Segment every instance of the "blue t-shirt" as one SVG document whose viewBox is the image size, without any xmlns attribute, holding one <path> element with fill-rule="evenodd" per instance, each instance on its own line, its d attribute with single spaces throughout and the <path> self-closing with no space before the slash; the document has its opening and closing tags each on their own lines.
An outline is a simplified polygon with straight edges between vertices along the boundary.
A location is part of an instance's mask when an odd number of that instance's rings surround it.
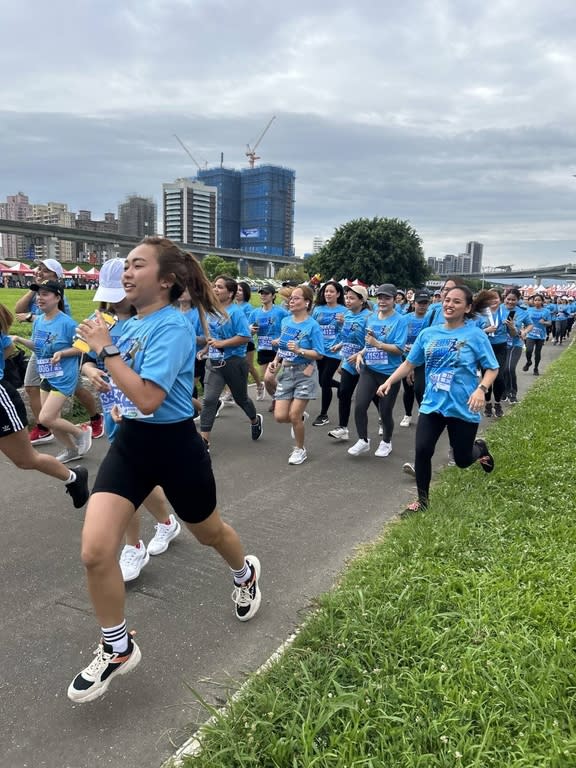
<svg viewBox="0 0 576 768">
<path fill-rule="evenodd" d="M 445 320 L 442 309 L 443 309 L 443 305 L 442 301 L 431 304 L 428 309 L 425 316 L 423 327 L 429 327 L 438 324 L 444 323 Z"/>
<path fill-rule="evenodd" d="M 478 385 L 478 368 L 489 369 L 497 369 L 498 365 L 493 349 L 485 333 L 472 323 L 468 322 L 456 329 L 451 329 L 436 325 L 421 331 L 407 357 L 408 361 L 417 367 L 425 363 L 426 386 L 422 403 L 419 410 L 423 413 L 440 413 L 444 416 L 458 418 L 466 421 L 480 422 L 480 414 L 472 412 L 467 405 L 469 397 Z"/>
<path fill-rule="evenodd" d="M 407 327 L 406 316 L 394 311 L 392 314 L 382 319 L 378 319 L 378 313 L 373 313 L 368 319 L 366 325 L 366 333 L 372 332 L 377 341 L 393 345 L 403 350 L 406 344 L 407 334 Z M 402 361 L 402 352 L 395 353 L 389 352 L 367 344 L 364 348 L 364 362 L 368 368 L 383 374 L 391 374 L 398 368 Z"/>
<path fill-rule="evenodd" d="M 52 388 L 67 396 L 72 395 L 77 387 L 78 381 L 80 356 L 63 357 L 60 362 L 55 364 L 51 363 L 51 359 L 55 352 L 68 349 L 72 346 L 77 324 L 74 319 L 59 310 L 54 317 L 48 320 L 44 314 L 38 315 L 34 318 L 31 338 L 37 359 L 39 378 L 48 380 Z"/>
<path fill-rule="evenodd" d="M 257 350 L 273 350 L 273 346 L 272 341 L 280 337 L 282 320 L 290 314 L 287 310 L 280 306 L 276 305 L 272 305 L 268 311 L 263 308 L 253 309 L 249 319 L 249 325 L 256 325 L 257 345 Z"/>
<path fill-rule="evenodd" d="M 346 308 L 342 305 L 338 304 L 333 307 L 326 305 L 320 305 L 315 307 L 311 316 L 317 321 L 321 328 L 324 341 L 324 355 L 328 357 L 336 358 L 340 357 L 339 353 L 331 351 L 331 348 L 334 344 L 341 324 L 337 319 L 337 315 L 344 315 Z"/>
<path fill-rule="evenodd" d="M 507 325 L 506 326 L 506 342 L 508 347 L 523 347 L 524 342 L 519 334 L 522 328 L 526 327 L 530 324 L 527 311 L 517 305 L 515 309 L 514 324 L 516 331 L 516 336 L 511 335 Z M 508 308 L 504 306 L 503 309 L 503 321 L 507 321 L 510 311 Z"/>
<path fill-rule="evenodd" d="M 134 317 L 126 321 L 116 342 L 124 361 L 143 379 L 154 383 L 166 393 L 165 399 L 151 416 L 143 415 L 118 387 L 114 387 L 116 402 L 124 417 L 156 423 L 172 423 L 186 420 L 194 415 L 192 400 L 193 376 L 196 347 L 196 340 L 183 313 L 170 305 L 142 318 Z"/>
<path fill-rule="evenodd" d="M 406 352 L 408 352 L 421 330 L 423 329 L 425 320 L 425 315 L 420 317 L 413 313 L 406 314 L 407 332 L 407 339 L 405 347 Z"/>
<path fill-rule="evenodd" d="M 324 344 L 322 332 L 320 325 L 312 317 L 308 317 L 300 322 L 296 322 L 290 315 L 282 320 L 280 337 L 278 347 L 278 351 L 279 357 L 294 364 L 309 364 L 313 361 L 288 349 L 287 344 L 291 341 L 296 341 L 299 348 L 306 349 L 313 349 L 321 355 L 324 355 Z"/>
<path fill-rule="evenodd" d="M 252 338 L 246 314 L 242 308 L 236 304 L 231 304 L 225 309 L 228 315 L 227 319 L 224 315 L 208 314 L 207 321 L 211 337 L 217 340 L 229 339 L 235 336 L 239 336 L 246 337 L 246 342 L 235 346 L 220 349 L 210 346 L 208 352 L 208 359 L 216 363 L 234 356 L 244 357 L 246 355 L 248 339 Z"/>
<path fill-rule="evenodd" d="M 251 315 L 254 309 L 253 305 L 249 302 L 243 302 L 241 303 L 236 303 L 235 305 L 240 308 L 243 312 L 247 320 L 249 321 Z"/>
<path fill-rule="evenodd" d="M 0 382 L 4 376 L 5 363 L 4 356 L 4 350 L 12 345 L 12 341 L 10 337 L 0 331 Z"/>
<path fill-rule="evenodd" d="M 364 347 L 366 332 L 366 325 L 368 318 L 372 316 L 373 312 L 368 308 L 364 308 L 359 312 L 355 313 L 350 310 L 345 311 L 343 324 L 336 338 L 335 344 L 343 344 L 338 353 L 342 361 L 342 369 L 353 375 L 358 375 L 355 366 L 348 362 L 348 358 L 356 354 Z"/>
<path fill-rule="evenodd" d="M 200 314 L 198 308 L 192 306 L 190 309 L 182 313 L 188 322 L 191 329 L 197 338 L 200 337 L 204 337 L 204 332 L 200 318 Z"/>
<path fill-rule="evenodd" d="M 546 308 L 537 309 L 534 307 L 528 308 L 528 315 L 529 323 L 533 325 L 533 328 L 527 333 L 527 338 L 541 340 L 545 340 L 547 335 L 547 326 L 539 321 L 544 320 L 550 323 L 551 317 L 549 310 Z"/>
</svg>

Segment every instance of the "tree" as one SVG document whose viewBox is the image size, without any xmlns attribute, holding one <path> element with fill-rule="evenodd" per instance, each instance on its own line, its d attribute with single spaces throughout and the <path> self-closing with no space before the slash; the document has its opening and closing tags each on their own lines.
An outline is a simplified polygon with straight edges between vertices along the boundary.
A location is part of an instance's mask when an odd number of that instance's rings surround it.
<svg viewBox="0 0 576 768">
<path fill-rule="evenodd" d="M 304 283 L 308 281 L 308 275 L 304 266 L 296 265 L 288 265 L 281 268 L 276 272 L 275 278 L 280 281 L 285 281 L 290 280 L 297 281 L 300 283 Z"/>
<path fill-rule="evenodd" d="M 208 278 L 212 280 L 220 274 L 225 274 L 234 277 L 238 277 L 238 267 L 234 262 L 230 262 L 223 259 L 219 256 L 212 254 L 208 254 L 202 261 L 202 266 Z"/>
<path fill-rule="evenodd" d="M 389 282 L 401 287 L 417 287 L 423 285 L 428 278 L 429 271 L 424 259 L 421 238 L 408 222 L 395 219 L 377 217 L 372 219 L 363 218 L 350 221 L 337 229 L 332 237 L 317 254 L 307 260 L 306 267 L 309 272 L 320 272 L 324 281 L 333 278 L 340 280 L 345 278 L 361 280 L 369 285 Z"/>
</svg>

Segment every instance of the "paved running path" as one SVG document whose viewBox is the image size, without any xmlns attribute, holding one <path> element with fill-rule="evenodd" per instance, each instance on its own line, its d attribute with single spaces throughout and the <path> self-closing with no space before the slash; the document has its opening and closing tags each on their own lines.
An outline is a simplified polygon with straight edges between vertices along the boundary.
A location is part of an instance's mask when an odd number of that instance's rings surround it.
<svg viewBox="0 0 576 768">
<path fill-rule="evenodd" d="M 183 533 L 162 556 L 152 558 L 138 580 L 127 586 L 128 627 L 136 629 L 144 660 L 132 674 L 113 683 L 106 697 L 91 704 L 72 705 L 65 693 L 72 676 L 90 661 L 99 636 L 88 600 L 78 552 L 83 514 L 73 509 L 60 484 L 36 473 L 18 471 L 0 455 L 0 487 L 2 491 L 2 526 L 0 660 L 0 768 L 157 768 L 205 717 L 187 686 L 199 690 L 213 702 L 224 702 L 231 681 L 240 681 L 264 662 L 300 623 L 315 596 L 330 588 L 356 546 L 375 537 L 386 522 L 414 496 L 413 481 L 401 472 L 402 463 L 411 460 L 415 428 L 398 428 L 403 411 L 399 396 L 392 456 L 385 459 L 347 456 L 346 445 L 327 437 L 328 427 L 307 429 L 308 462 L 298 467 L 286 464 L 291 446 L 289 427 L 276 425 L 263 402 L 264 436 L 252 444 L 247 420 L 237 407 L 227 407 L 215 424 L 212 453 L 222 513 L 239 531 L 248 550 L 259 555 L 263 566 L 261 611 L 253 621 L 241 625 L 234 617 L 230 574 L 220 558 Z M 85 463 L 93 477 L 106 448 L 106 439 L 96 441 Z M 370 411 L 370 427 L 373 451 L 378 443 L 375 410 Z M 542 368 L 562 350 L 546 344 Z M 438 465 L 446 461 L 447 443 L 441 441 L 435 457 Z M 521 393 L 536 380 L 532 375 L 519 373 Z M 143 517 L 145 542 L 154 534 L 150 517 Z M 190 481 L 190 503 L 194 504 L 194 486 Z M 336 401 L 329 412 L 335 425 Z"/>
</svg>

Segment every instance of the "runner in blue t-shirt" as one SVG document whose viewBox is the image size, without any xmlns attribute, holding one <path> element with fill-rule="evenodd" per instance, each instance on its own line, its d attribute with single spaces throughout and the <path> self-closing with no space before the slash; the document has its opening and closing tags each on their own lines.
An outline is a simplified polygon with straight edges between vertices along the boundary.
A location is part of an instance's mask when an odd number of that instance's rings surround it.
<svg viewBox="0 0 576 768">
<path fill-rule="evenodd" d="M 122 416 L 120 427 L 100 467 L 86 513 L 82 538 L 83 559 L 86 566 L 90 597 L 101 627 L 101 638 L 94 659 L 75 677 L 68 689 L 68 697 L 77 704 L 93 700 L 105 693 L 113 677 L 131 671 L 141 660 L 141 651 L 127 631 L 124 609 L 125 591 L 116 555 L 130 518 L 155 486 L 161 485 L 176 514 L 201 543 L 214 547 L 231 567 L 235 585 L 233 596 L 239 621 L 251 620 L 259 608 L 261 598 L 258 582 L 261 568 L 257 557 L 246 556 L 237 533 L 220 518 L 216 502 L 216 489 L 210 458 L 193 422 L 192 377 L 195 340 L 184 317 L 172 305 L 187 287 L 194 305 L 214 314 L 221 310 L 198 261 L 166 238 L 147 238 L 128 254 L 122 281 L 127 298 L 138 314 L 127 322 L 115 346 L 101 317 L 83 322 L 78 330 L 94 352 L 103 360 L 108 375 L 122 395 L 118 397 L 118 409 Z"/>
<path fill-rule="evenodd" d="M 138 510 L 133 515 L 127 527 L 124 546 L 121 552 L 119 563 L 124 582 L 132 581 L 138 577 L 142 569 L 149 561 L 150 555 L 156 555 L 165 552 L 171 541 L 179 535 L 182 527 L 174 515 L 170 513 L 166 497 L 161 487 L 156 486 L 142 504 L 156 520 L 156 534 L 146 547 L 140 536 L 140 515 Z M 105 303 L 108 311 L 116 320 L 115 324 L 109 329 L 112 345 L 118 345 L 128 322 L 134 316 L 135 311 L 126 296 L 122 283 L 122 276 L 124 272 L 124 259 L 114 258 L 105 262 L 100 271 L 99 286 L 94 296 L 94 301 Z M 82 371 L 99 394 L 103 411 L 106 435 L 112 443 L 121 422 L 116 413 L 116 407 L 122 400 L 122 394 L 114 385 L 106 371 L 104 360 L 98 357 L 93 351 L 85 355 Z"/>
<path fill-rule="evenodd" d="M 330 437 L 339 441 L 349 441 L 349 435 L 348 425 L 350 416 L 352 398 L 359 379 L 359 374 L 356 368 L 356 361 L 358 353 L 363 349 L 366 335 L 366 324 L 368 319 L 373 313 L 369 306 L 367 289 L 363 286 L 354 284 L 345 288 L 345 305 L 347 309 L 344 315 L 343 323 L 331 349 L 339 354 L 341 359 L 340 382 L 338 393 L 338 405 L 339 417 L 338 426 L 327 433 Z"/>
<path fill-rule="evenodd" d="M 505 396 L 509 403 L 514 404 L 518 403 L 517 394 L 518 390 L 516 369 L 522 354 L 526 334 L 531 328 L 527 310 L 518 305 L 521 297 L 520 291 L 516 288 L 510 288 L 506 294 L 503 309 L 503 316 L 507 331 L 507 353 L 504 364 Z"/>
<path fill-rule="evenodd" d="M 80 458 L 90 449 L 92 442 L 92 428 L 87 425 L 79 427 L 61 416 L 62 410 L 67 397 L 73 396 L 78 384 L 80 351 L 72 346 L 76 330 L 76 321 L 63 312 L 63 290 L 60 283 L 55 281 L 45 281 L 31 285 L 31 290 L 38 293 L 38 305 L 42 312 L 34 319 L 31 339 L 15 337 L 16 341 L 26 346 L 34 352 L 36 356 L 38 373 L 40 377 L 41 405 L 39 421 L 46 426 L 62 444 L 65 449 L 57 457 L 63 464 Z"/>
<path fill-rule="evenodd" d="M 448 290 L 443 302 L 444 323 L 424 329 L 417 338 L 406 360 L 377 391 L 380 396 L 386 396 L 393 386 L 418 365 L 425 365 L 426 388 L 420 411 L 416 434 L 415 468 L 418 501 L 408 506 L 407 513 L 427 508 L 432 469 L 431 461 L 438 440 L 444 429 L 448 431 L 456 465 L 464 469 L 478 460 L 486 473 L 494 469 L 494 461 L 484 440 L 475 439 L 485 394 L 497 376 L 497 361 L 486 334 L 473 323 L 467 321 L 476 311 L 471 291 L 464 286 Z M 484 370 L 480 383 L 478 379 L 478 367 Z"/>
<path fill-rule="evenodd" d="M 312 421 L 312 426 L 323 426 L 329 424 L 328 410 L 332 401 L 332 391 L 334 387 L 338 388 L 338 382 L 333 378 L 340 365 L 340 354 L 332 349 L 344 318 L 344 288 L 336 281 L 330 280 L 322 285 L 316 297 L 315 305 L 312 316 L 320 325 L 324 342 L 324 356 L 317 362 L 321 395 L 321 407 L 319 415 Z"/>
<path fill-rule="evenodd" d="M 235 303 L 238 287 L 234 279 L 225 275 L 220 275 L 214 280 L 213 288 L 220 305 L 220 311 L 210 313 L 207 318 L 209 337 L 207 341 L 207 362 L 203 406 L 200 417 L 201 433 L 206 445 L 209 446 L 210 436 L 219 407 L 222 392 L 227 385 L 234 400 L 250 419 L 252 440 L 256 441 L 261 437 L 263 429 L 263 416 L 257 413 L 253 402 L 248 395 L 248 366 L 246 358 L 247 346 L 252 337 L 246 314 L 239 305 Z"/>
<path fill-rule="evenodd" d="M 398 313 L 394 308 L 395 286 L 391 284 L 383 284 L 376 288 L 378 310 L 369 317 L 366 324 L 365 347 L 357 354 L 356 367 L 360 375 L 357 389 L 354 415 L 358 438 L 357 442 L 347 450 L 350 455 L 357 456 L 370 452 L 370 440 L 368 436 L 368 409 L 375 396 L 379 386 L 385 382 L 401 363 L 407 336 L 406 316 Z M 382 438 L 375 452 L 376 457 L 386 457 L 392 452 L 392 438 L 394 426 L 393 410 L 400 387 L 399 381 L 390 390 L 386 397 L 382 397 L 379 402 L 379 409 L 382 426 Z"/>
<path fill-rule="evenodd" d="M 259 371 L 255 363 L 255 344 L 253 338 L 250 338 L 247 345 L 246 358 L 248 365 L 248 371 L 256 385 L 257 393 L 257 401 L 263 401 L 265 398 L 265 388 Z M 251 289 L 249 284 L 244 281 L 239 281 L 236 296 L 236 303 L 241 308 L 245 315 L 249 325 L 251 322 L 251 317 L 254 307 L 250 302 L 251 296 Z"/>
<path fill-rule="evenodd" d="M 280 337 L 274 343 L 278 353 L 269 367 L 273 375 L 277 375 L 276 404 L 273 416 L 278 423 L 291 423 L 291 434 L 296 443 L 287 462 L 292 465 L 301 465 L 307 458 L 307 452 L 304 446 L 305 429 L 304 424 L 309 415 L 305 410 L 309 400 L 317 398 L 319 388 L 317 362 L 324 353 L 324 341 L 320 326 L 310 315 L 314 297 L 312 289 L 304 284 L 294 287 L 289 300 L 291 314 L 282 320 Z"/>
<path fill-rule="evenodd" d="M 12 313 L 0 303 L 0 450 L 8 460 L 23 470 L 35 470 L 61 481 L 65 484 L 66 491 L 72 499 L 75 508 L 81 508 L 89 498 L 88 473 L 85 468 L 77 466 L 71 470 L 53 456 L 39 453 L 32 445 L 28 437 L 26 407 L 17 389 L 4 377 L 6 359 L 16 352 L 14 341 L 20 338 L 7 335 L 13 320 Z"/>
<path fill-rule="evenodd" d="M 504 321 L 507 314 L 501 302 L 501 295 L 496 289 L 480 290 L 475 298 L 475 307 L 478 307 L 477 314 L 481 320 L 479 324 L 486 334 L 494 352 L 498 365 L 498 374 L 485 396 L 484 416 L 500 418 L 504 415 L 502 405 L 502 400 L 505 394 L 504 368 L 507 352 L 507 327 Z M 492 401 L 492 395 L 494 399 L 494 405 Z"/>
<path fill-rule="evenodd" d="M 412 423 L 412 413 L 415 400 L 420 405 L 424 392 L 425 381 L 424 374 L 424 366 L 419 366 L 413 370 L 413 374 L 406 377 L 402 380 L 403 390 L 403 402 L 405 414 L 400 423 L 400 427 L 408 428 Z M 412 346 L 423 327 L 426 313 L 430 303 L 430 297 L 428 291 L 417 291 L 414 298 L 414 311 L 406 314 L 407 330 L 407 339 L 405 347 L 405 354 L 408 354 Z"/>
<path fill-rule="evenodd" d="M 544 305 L 544 297 L 540 294 L 536 294 L 532 297 L 533 301 L 533 306 L 528 309 L 528 320 L 532 327 L 526 335 L 526 362 L 522 369 L 526 373 L 532 365 L 532 358 L 534 354 L 534 369 L 533 373 L 535 376 L 539 375 L 539 365 L 541 358 L 541 351 L 547 337 L 548 331 L 552 322 L 550 311 Z"/>
<path fill-rule="evenodd" d="M 272 342 L 280 336 L 281 324 L 282 320 L 289 315 L 288 310 L 281 306 L 275 304 L 276 289 L 270 284 L 265 284 L 258 291 L 262 304 L 260 308 L 253 309 L 249 317 L 250 330 L 257 338 L 257 360 L 266 391 L 273 399 L 277 386 L 276 377 L 269 373 L 268 366 L 275 359 L 276 351 Z M 274 398 L 268 412 L 273 412 L 275 403 Z"/>
</svg>

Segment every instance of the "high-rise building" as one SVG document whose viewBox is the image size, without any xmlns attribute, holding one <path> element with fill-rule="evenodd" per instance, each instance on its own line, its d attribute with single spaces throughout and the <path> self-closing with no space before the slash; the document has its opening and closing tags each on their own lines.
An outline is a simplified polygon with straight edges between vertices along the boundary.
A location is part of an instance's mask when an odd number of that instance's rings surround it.
<svg viewBox="0 0 576 768">
<path fill-rule="evenodd" d="M 67 203 L 49 202 L 45 204 L 32 204 L 26 220 L 33 223 L 66 227 L 75 227 L 76 214 L 69 211 Z M 35 245 L 35 252 L 36 258 L 55 258 L 63 262 L 72 262 L 76 260 L 76 250 L 73 241 L 50 238 L 43 244 Z"/>
<path fill-rule="evenodd" d="M 118 232 L 118 221 L 114 212 L 106 212 L 104 215 L 104 220 L 93 220 L 90 210 L 79 210 L 76 219 L 76 229 L 85 230 L 101 233 L 107 233 L 114 234 Z M 105 253 L 101 243 L 96 243 L 92 241 L 87 237 L 85 241 L 76 244 L 77 261 L 87 261 L 93 263 L 101 263 Z"/>
<path fill-rule="evenodd" d="M 198 171 L 196 178 L 206 184 L 217 189 L 217 246 L 222 248 L 241 249 L 240 238 L 241 222 L 240 218 L 241 200 L 241 174 L 239 170 L 221 167 L 217 167 Z"/>
<path fill-rule="evenodd" d="M 128 235 L 135 237 L 142 238 L 157 233 L 157 207 L 152 198 L 144 197 L 136 195 L 132 195 L 127 197 L 125 201 L 119 204 L 118 209 L 118 233 Z"/>
<path fill-rule="evenodd" d="M 483 248 L 483 244 L 475 241 L 468 242 L 466 252 L 471 256 L 471 272 L 476 273 L 482 272 Z"/>
<path fill-rule="evenodd" d="M 263 165 L 252 168 L 242 169 L 241 194 L 241 215 L 240 248 L 244 250 L 282 256 L 294 256 L 293 234 L 294 228 L 295 172 L 289 169 L 271 165 Z"/>
<path fill-rule="evenodd" d="M 216 246 L 217 242 L 217 188 L 194 180 L 182 178 L 170 183 L 163 183 L 163 201 L 164 233 L 167 238 L 183 243 Z"/>
<path fill-rule="evenodd" d="M 29 198 L 20 191 L 15 195 L 7 196 L 6 202 L 0 204 L 0 218 L 8 219 L 14 221 L 26 221 L 31 212 L 31 206 L 29 202 Z M 2 234 L 2 259 L 10 261 L 20 261 L 28 256 L 26 240 L 23 236 L 16 235 Z"/>
</svg>

